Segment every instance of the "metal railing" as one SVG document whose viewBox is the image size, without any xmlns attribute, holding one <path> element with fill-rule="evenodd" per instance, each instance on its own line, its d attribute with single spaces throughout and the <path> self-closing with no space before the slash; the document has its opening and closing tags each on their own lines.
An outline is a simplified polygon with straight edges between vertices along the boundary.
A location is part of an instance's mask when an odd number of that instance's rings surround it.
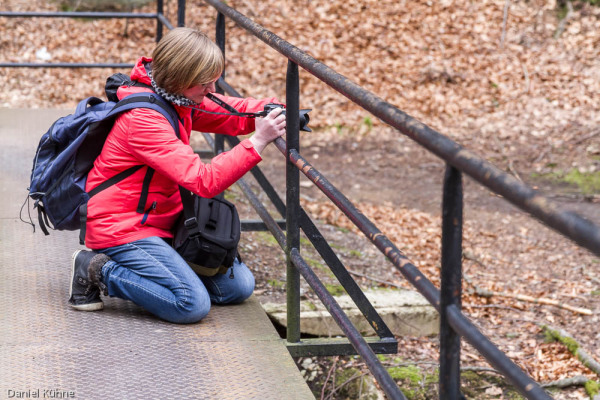
<svg viewBox="0 0 600 400">
<path fill-rule="evenodd" d="M 79 18 L 102 19 L 152 19 L 156 20 L 156 43 L 162 38 L 163 32 L 163 26 L 170 30 L 174 28 L 164 14 L 164 0 L 157 0 L 157 9 L 156 13 L 123 12 L 103 12 L 95 11 L 85 12 L 81 11 L 63 12 L 22 12 L 0 11 L 0 17 L 15 18 Z M 132 68 L 135 64 L 127 63 L 70 63 L 66 62 L 44 63 L 13 63 L 0 60 L 0 67 L 44 68 Z M 184 26 L 185 22 L 185 0 L 177 0 L 177 26 Z"/>
<path fill-rule="evenodd" d="M 286 158 L 286 205 L 274 194 L 268 194 L 279 213 L 287 218 L 285 234 L 266 210 L 257 200 L 246 183 L 242 179 L 241 187 L 287 256 L 288 329 L 287 334 L 288 347 L 293 355 L 307 354 L 298 350 L 305 340 L 300 340 L 299 275 L 303 276 L 367 364 L 376 379 L 390 398 L 401 399 L 405 397 L 376 357 L 368 343 L 364 340 L 300 254 L 299 232 L 301 228 L 337 276 L 337 269 L 346 270 L 334 254 L 333 261 L 328 257 L 326 240 L 313 230 L 314 226 L 299 203 L 299 171 L 319 188 L 393 264 L 403 275 L 441 314 L 439 394 L 442 399 L 463 399 L 460 389 L 460 337 L 464 338 L 475 348 L 528 399 L 550 399 L 548 393 L 493 344 L 461 311 L 462 243 L 463 207 L 462 174 L 466 174 L 552 228 L 595 254 L 600 255 L 600 227 L 576 214 L 559 209 L 556 205 L 532 189 L 480 157 L 351 81 L 225 4 L 218 0 L 204 0 L 219 12 L 217 20 L 217 41 L 224 50 L 225 36 L 224 20 L 226 16 L 288 59 L 286 86 L 287 125 L 286 140 L 277 139 L 275 145 Z M 410 138 L 446 162 L 447 166 L 444 179 L 442 207 L 441 290 L 437 289 L 382 232 L 300 154 L 298 121 L 299 109 L 299 66 L 352 101 Z M 240 96 L 221 78 L 218 85 L 230 95 Z M 263 189 L 268 188 L 257 173 L 253 171 Z M 237 143 L 236 138 L 226 137 L 231 146 Z"/>
</svg>

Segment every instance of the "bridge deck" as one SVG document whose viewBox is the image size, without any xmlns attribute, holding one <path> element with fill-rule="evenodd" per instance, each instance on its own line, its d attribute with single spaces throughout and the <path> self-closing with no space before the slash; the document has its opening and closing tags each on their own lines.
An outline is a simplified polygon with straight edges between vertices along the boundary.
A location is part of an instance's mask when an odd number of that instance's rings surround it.
<svg viewBox="0 0 600 400">
<path fill-rule="evenodd" d="M 0 109 L 0 222 L 0 398 L 50 397 L 50 390 L 59 390 L 64 398 L 91 399 L 303 399 L 314 398 L 298 371 L 284 344 L 280 339 L 257 300 L 253 298 L 239 306 L 213 307 L 208 317 L 199 324 L 183 326 L 162 322 L 132 303 L 114 298 L 105 298 L 105 310 L 97 312 L 80 312 L 70 309 L 67 304 L 69 286 L 71 253 L 79 247 L 76 232 L 52 232 L 47 238 L 38 228 L 34 234 L 31 227 L 19 221 L 19 210 L 26 197 L 31 164 L 39 138 L 57 117 L 71 112 L 62 110 L 28 110 Z"/>
</svg>

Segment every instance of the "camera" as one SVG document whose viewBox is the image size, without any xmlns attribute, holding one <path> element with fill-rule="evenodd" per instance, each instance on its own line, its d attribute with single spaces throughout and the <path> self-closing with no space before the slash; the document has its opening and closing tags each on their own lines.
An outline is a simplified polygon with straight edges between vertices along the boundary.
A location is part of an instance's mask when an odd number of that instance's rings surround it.
<svg viewBox="0 0 600 400">
<path fill-rule="evenodd" d="M 300 109 L 299 112 L 299 128 L 301 131 L 312 132 L 308 125 L 310 118 L 308 114 L 313 109 Z M 280 104 L 273 103 L 269 103 L 264 106 L 264 110 L 263 112 L 265 116 L 269 113 L 275 109 L 280 108 L 284 108 L 284 106 Z M 287 114 L 285 108 L 282 112 L 283 115 Z"/>
</svg>

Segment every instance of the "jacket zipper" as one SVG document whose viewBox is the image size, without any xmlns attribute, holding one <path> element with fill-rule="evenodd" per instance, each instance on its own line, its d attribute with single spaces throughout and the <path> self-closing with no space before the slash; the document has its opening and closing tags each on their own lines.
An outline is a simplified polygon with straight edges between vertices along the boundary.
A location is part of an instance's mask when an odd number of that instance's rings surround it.
<svg viewBox="0 0 600 400">
<path fill-rule="evenodd" d="M 157 201 L 154 201 L 150 207 L 147 210 L 146 209 L 141 222 L 141 225 L 144 225 L 147 220 L 148 217 L 150 212 L 153 210 L 155 210 L 157 205 Z"/>
</svg>

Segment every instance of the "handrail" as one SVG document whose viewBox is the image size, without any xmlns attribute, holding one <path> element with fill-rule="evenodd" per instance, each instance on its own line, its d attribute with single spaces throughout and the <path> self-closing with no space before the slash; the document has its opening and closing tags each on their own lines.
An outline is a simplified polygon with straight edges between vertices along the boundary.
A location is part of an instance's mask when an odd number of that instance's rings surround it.
<svg viewBox="0 0 600 400">
<path fill-rule="evenodd" d="M 295 151 L 290 151 L 290 158 L 294 165 L 340 208 L 351 220 L 388 258 L 403 274 L 428 300 L 437 310 L 441 312 L 440 292 L 381 231 L 367 218 L 334 186 L 307 161 Z M 518 388 L 530 399 L 545 399 L 549 398 L 543 389 L 529 377 L 487 338 L 457 309 L 448 307 L 447 312 L 450 325 L 464 337 L 488 359 L 490 363 L 506 376 Z M 259 208 L 248 194 L 250 190 L 242 179 L 240 185 L 256 210 L 282 248 L 286 248 L 286 240 L 284 234 L 266 210 Z M 297 249 L 293 249 L 294 262 L 311 287 L 315 290 L 332 315 L 337 314 L 337 310 L 330 310 L 328 304 L 335 302 L 329 293 L 317 292 L 318 285 L 315 281 L 316 277 L 304 268 L 304 264 L 298 259 Z M 287 143 L 280 138 L 275 141 L 275 145 L 282 154 L 286 155 Z M 224 81 L 220 80 L 221 86 L 233 91 Z M 235 144 L 235 137 L 226 139 Z M 343 317 L 335 315 L 336 322 Z M 396 397 L 386 392 L 392 399 Z M 364 355 L 360 350 L 359 354 Z"/>
<path fill-rule="evenodd" d="M 460 398 L 460 336 L 464 337 L 528 399 L 550 399 L 549 395 L 488 339 L 474 325 L 460 310 L 462 255 L 462 173 L 465 173 L 546 224 L 592 252 L 600 255 L 600 228 L 577 214 L 564 211 L 529 187 L 463 147 L 359 86 L 218 0 L 204 0 L 217 10 L 288 58 L 288 75 L 286 79 L 287 113 L 288 117 L 287 140 L 277 139 L 274 144 L 288 160 L 287 185 L 288 206 L 294 207 L 295 211 L 287 214 L 288 231 L 285 246 L 288 262 L 288 273 L 292 272 L 289 267 L 290 260 L 325 304 L 331 303 L 332 297 L 327 293 L 323 293 L 309 270 L 300 258 L 298 243 L 291 245 L 288 240 L 296 238 L 298 180 L 289 168 L 292 164 L 309 179 L 359 228 L 442 315 L 440 339 L 440 393 L 451 399 Z M 446 161 L 447 167 L 444 185 L 442 235 L 442 294 L 385 235 L 299 153 L 297 136 L 293 136 L 297 119 L 297 66 L 300 66 L 351 100 L 411 138 L 431 152 Z M 387 394 L 394 399 L 397 395 L 380 381 Z M 273 229 L 274 236 L 280 238 L 284 235 Z M 358 345 L 358 341 L 351 339 L 353 344 Z M 292 318 L 288 311 L 288 322 Z M 296 290 L 293 285 L 287 289 Z"/>
<path fill-rule="evenodd" d="M 334 186 L 307 161 L 296 152 L 292 150 L 290 157 L 297 167 L 355 224 L 398 269 L 417 290 L 441 313 L 441 307 L 440 292 L 398 248 Z M 450 323 L 455 330 L 460 329 L 460 333 L 474 347 L 480 351 L 489 362 L 505 376 L 530 399 L 548 399 L 547 394 L 538 384 L 529 377 L 487 338 L 474 325 L 459 309 L 454 308 L 452 313 L 448 312 L 447 316 Z M 285 144 L 282 139 L 278 139 L 275 144 L 279 150 L 285 154 Z"/>
<path fill-rule="evenodd" d="M 333 70 L 304 52 L 218 0 L 203 0 L 277 51 L 300 66 L 355 103 L 406 135 L 459 170 L 470 176 L 496 193 L 501 195 L 514 204 L 593 253 L 600 256 L 600 227 L 573 212 L 563 211 L 550 200 L 538 194 L 535 190 L 502 171 L 487 161 L 407 114 Z"/>
<path fill-rule="evenodd" d="M 129 18 L 152 19 L 157 18 L 158 14 L 156 13 L 145 13 L 123 12 L 112 12 L 90 11 L 79 11 L 47 12 L 12 12 L 0 11 L 0 17 L 18 18 L 23 17 L 28 18 L 32 17 L 53 18 L 88 18 L 92 19 L 111 18 Z"/>
</svg>

